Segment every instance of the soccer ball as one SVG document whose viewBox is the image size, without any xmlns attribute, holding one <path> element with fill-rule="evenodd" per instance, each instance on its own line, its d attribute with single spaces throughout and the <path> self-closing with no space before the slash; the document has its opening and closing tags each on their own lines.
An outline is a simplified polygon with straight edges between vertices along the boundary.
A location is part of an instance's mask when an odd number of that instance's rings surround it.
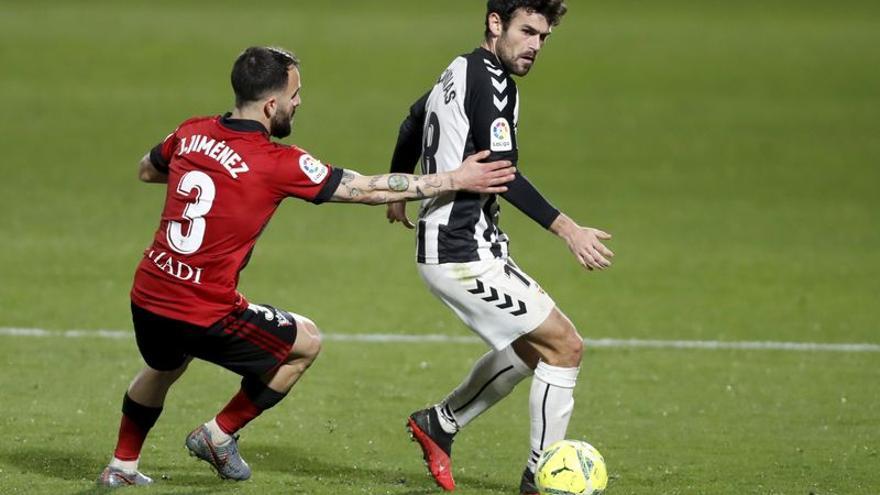
<svg viewBox="0 0 880 495">
<path fill-rule="evenodd" d="M 608 479 L 605 462 L 601 454 L 591 445 L 583 441 L 567 440 L 561 440 L 547 447 L 538 460 L 535 481 L 541 495 L 600 495 L 606 487 Z"/>
</svg>

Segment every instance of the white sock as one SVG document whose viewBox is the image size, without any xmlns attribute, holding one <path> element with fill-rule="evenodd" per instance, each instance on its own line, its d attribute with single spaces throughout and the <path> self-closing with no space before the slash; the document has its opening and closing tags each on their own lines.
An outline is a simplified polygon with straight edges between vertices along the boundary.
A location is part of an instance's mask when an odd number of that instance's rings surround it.
<svg viewBox="0 0 880 495">
<path fill-rule="evenodd" d="M 127 473 L 133 473 L 137 472 L 139 460 L 139 458 L 132 461 L 126 461 L 118 459 L 114 456 L 110 461 L 109 466 L 113 468 L 119 469 Z"/>
<path fill-rule="evenodd" d="M 205 424 L 206 428 L 210 431 L 211 440 L 214 445 L 222 445 L 229 442 L 233 437 L 223 431 L 222 431 L 216 421 L 216 418 L 214 418 Z"/>
<path fill-rule="evenodd" d="M 492 350 L 476 361 L 468 376 L 446 399 L 436 406 L 441 425 L 447 433 L 455 433 L 493 405 L 510 393 L 519 382 L 532 374 L 532 370 L 518 357 L 512 347 L 509 346 L 499 351 Z"/>
<path fill-rule="evenodd" d="M 538 458 L 545 447 L 555 442 L 565 438 L 567 427 L 573 410 L 574 402 L 573 393 L 579 371 L 577 367 L 568 368 L 552 366 L 540 361 L 535 370 L 530 392 L 529 406 L 531 422 L 530 435 L 530 444 L 531 450 L 527 466 L 534 473 Z"/>
</svg>

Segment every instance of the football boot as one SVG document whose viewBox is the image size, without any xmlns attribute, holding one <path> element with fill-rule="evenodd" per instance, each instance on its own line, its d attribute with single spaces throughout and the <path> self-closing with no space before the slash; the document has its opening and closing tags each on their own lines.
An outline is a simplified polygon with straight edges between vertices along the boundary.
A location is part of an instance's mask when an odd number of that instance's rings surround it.
<svg viewBox="0 0 880 495">
<path fill-rule="evenodd" d="M 538 495 L 539 493 L 538 489 L 535 482 L 535 476 L 533 472 L 526 467 L 523 471 L 520 486 L 520 495 Z"/>
<path fill-rule="evenodd" d="M 413 413 L 408 417 L 407 425 L 412 437 L 420 446 L 428 469 L 438 486 L 447 491 L 454 491 L 455 483 L 452 473 L 451 452 L 454 434 L 448 433 L 442 429 L 435 407 L 431 407 Z"/>
<path fill-rule="evenodd" d="M 133 472 L 127 472 L 115 467 L 108 466 L 102 471 L 96 483 L 101 486 L 114 488 L 128 486 L 145 485 L 149 485 L 153 483 L 152 479 L 144 475 L 138 471 Z"/>
<path fill-rule="evenodd" d="M 212 444 L 210 432 L 205 425 L 201 425 L 190 433 L 187 437 L 185 443 L 190 455 L 207 462 L 214 468 L 220 478 L 241 481 L 249 479 L 251 475 L 251 470 L 247 463 L 240 456 L 236 437 L 221 445 Z"/>
</svg>

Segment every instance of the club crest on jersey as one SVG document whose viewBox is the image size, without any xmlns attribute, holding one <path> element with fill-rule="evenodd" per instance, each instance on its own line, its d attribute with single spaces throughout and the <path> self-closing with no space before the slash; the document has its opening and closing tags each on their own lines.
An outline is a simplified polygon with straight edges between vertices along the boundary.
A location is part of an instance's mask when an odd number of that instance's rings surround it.
<svg viewBox="0 0 880 495">
<path fill-rule="evenodd" d="M 490 145 L 490 151 L 508 151 L 512 150 L 512 138 L 510 126 L 508 122 L 505 118 L 501 117 L 492 122 L 490 129 L 491 136 Z"/>
<path fill-rule="evenodd" d="M 328 172 L 328 168 L 320 161 L 308 154 L 302 154 L 299 160 L 299 164 L 301 169 L 304 173 L 313 183 L 318 184 L 325 178 Z"/>
</svg>

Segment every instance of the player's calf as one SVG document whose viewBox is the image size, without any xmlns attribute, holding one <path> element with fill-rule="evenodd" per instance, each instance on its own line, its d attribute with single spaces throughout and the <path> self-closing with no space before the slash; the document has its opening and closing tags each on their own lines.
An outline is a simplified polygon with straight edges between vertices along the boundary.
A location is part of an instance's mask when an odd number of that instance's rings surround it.
<svg viewBox="0 0 880 495">
<path fill-rule="evenodd" d="M 574 405 L 574 389 L 576 384 L 583 351 L 583 341 L 570 320 L 555 307 L 550 315 L 537 329 L 521 338 L 515 345 L 528 349 L 539 358 L 535 366 L 529 399 L 530 423 L 530 450 L 526 465 L 526 472 L 534 473 L 538 457 L 546 446 L 564 438 Z M 526 482 L 521 488 L 523 493 L 529 493 L 530 488 Z"/>
<path fill-rule="evenodd" d="M 198 427 L 187 436 L 185 444 L 191 455 L 209 463 L 221 478 L 241 481 L 249 479 L 251 475 L 251 469 L 241 456 L 239 452 L 236 433 L 261 414 L 281 401 L 287 394 L 271 389 L 257 376 L 245 376 L 241 382 L 241 389 L 219 413 L 210 421 Z"/>
</svg>

